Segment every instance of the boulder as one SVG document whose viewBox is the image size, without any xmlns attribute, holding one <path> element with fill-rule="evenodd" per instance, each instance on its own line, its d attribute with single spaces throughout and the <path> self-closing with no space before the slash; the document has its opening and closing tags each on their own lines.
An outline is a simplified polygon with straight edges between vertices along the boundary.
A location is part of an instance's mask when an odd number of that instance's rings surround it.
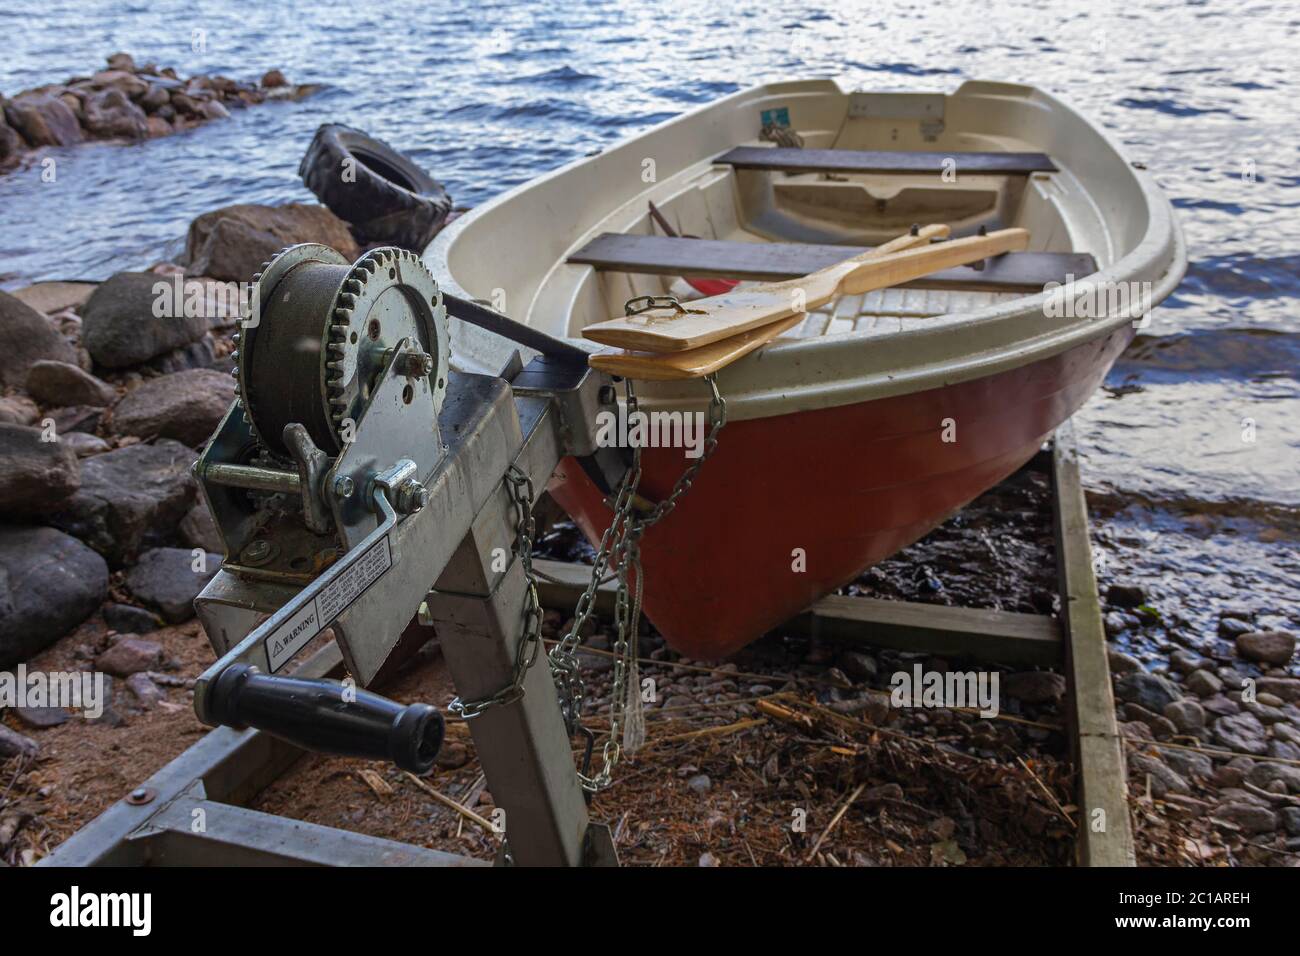
<svg viewBox="0 0 1300 956">
<path fill-rule="evenodd" d="M 145 672 L 137 672 L 129 676 L 125 682 L 128 690 L 136 699 L 140 706 L 147 710 L 152 708 L 160 702 L 166 700 L 166 693 L 154 683 Z"/>
<path fill-rule="evenodd" d="M 1193 700 L 1185 699 L 1169 703 L 1163 710 L 1163 716 L 1171 721 L 1178 731 L 1183 734 L 1193 734 L 1205 725 L 1206 719 L 1205 713 L 1200 704 Z"/>
<path fill-rule="evenodd" d="M 119 52 L 106 57 L 106 62 L 110 70 L 121 71 L 131 73 L 137 73 L 137 67 L 133 58 L 130 54 L 123 52 Z"/>
<path fill-rule="evenodd" d="M 216 99 L 200 103 L 200 115 L 209 120 L 229 118 L 231 113 Z"/>
<path fill-rule="evenodd" d="M 0 398 L 0 424 L 34 425 L 40 417 L 40 412 L 37 406 L 27 396 L 15 394 L 4 398 Z"/>
<path fill-rule="evenodd" d="M 59 408 L 47 409 L 42 419 L 42 426 L 47 418 L 53 423 L 56 435 L 63 436 L 75 432 L 93 433 L 98 430 L 105 411 L 102 407 L 78 405 Z"/>
<path fill-rule="evenodd" d="M 147 119 L 147 130 L 149 138 L 158 138 L 170 135 L 174 130 L 170 123 L 158 115 L 150 115 Z"/>
<path fill-rule="evenodd" d="M 1183 778 L 1159 759 L 1150 755 L 1134 751 L 1130 754 L 1128 763 L 1130 775 L 1137 783 L 1144 790 L 1149 779 L 1152 795 L 1157 798 L 1162 798 L 1171 793 L 1185 795 L 1191 794 L 1191 788 Z"/>
<path fill-rule="evenodd" d="M 157 608 L 168 623 L 179 623 L 194 617 L 193 601 L 221 566 L 221 555 L 202 552 L 197 556 L 190 549 L 172 548 L 156 548 L 141 555 L 138 563 L 126 574 L 125 583 L 135 597 Z"/>
<path fill-rule="evenodd" d="M 250 281 L 268 259 L 288 245 L 305 242 L 321 243 L 336 249 L 350 262 L 359 256 L 360 251 L 346 224 L 322 205 L 292 203 L 280 206 L 244 204 L 229 206 L 202 215 L 192 222 L 187 236 L 186 253 L 190 272 L 227 281 Z"/>
<path fill-rule="evenodd" d="M 183 309 L 170 308 L 170 283 L 163 277 L 150 273 L 118 273 L 98 286 L 82 310 L 82 341 L 96 363 L 107 368 L 123 368 L 139 364 L 199 340 L 207 333 L 207 321 L 201 316 L 186 316 Z"/>
<path fill-rule="evenodd" d="M 34 92 L 20 95 L 4 104 L 5 119 L 9 125 L 22 134 L 27 143 L 32 147 L 72 145 L 84 141 L 84 135 L 73 110 L 59 98 L 50 94 Z"/>
<path fill-rule="evenodd" d="M 73 451 L 79 459 L 104 453 L 110 450 L 110 445 L 104 440 L 95 435 L 79 431 L 73 431 L 60 434 L 60 443 Z"/>
<path fill-rule="evenodd" d="M 231 405 L 235 394 L 235 384 L 231 376 L 211 369 L 191 369 L 148 380 L 123 397 L 113 409 L 113 429 L 118 434 L 145 437 L 158 436 L 175 439 L 191 446 L 200 445 L 210 437 Z"/>
<path fill-rule="evenodd" d="M 1139 607 L 1145 603 L 1145 595 L 1143 589 L 1134 585 L 1113 584 L 1107 589 L 1106 600 L 1111 606 L 1129 609 Z"/>
<path fill-rule="evenodd" d="M 1115 686 L 1116 696 L 1123 701 L 1135 703 L 1157 714 L 1161 713 L 1166 705 L 1181 698 L 1182 694 L 1172 682 L 1165 678 L 1145 672 L 1124 675 L 1117 680 Z"/>
<path fill-rule="evenodd" d="M 281 87 L 288 85 L 287 80 L 282 72 L 277 69 L 273 69 L 266 72 L 261 79 L 260 85 L 266 89 Z"/>
<path fill-rule="evenodd" d="M 159 643 L 132 636 L 126 636 L 116 642 L 95 659 L 96 668 L 114 676 L 123 677 L 149 670 L 154 670 L 161 666 L 163 659 L 163 648 Z"/>
<path fill-rule="evenodd" d="M 0 291 L 0 387 L 21 386 L 25 383 L 31 364 L 41 360 L 52 360 L 76 364 L 76 351 L 43 315 L 13 296 Z"/>
<path fill-rule="evenodd" d="M 39 752 L 39 746 L 35 741 L 0 724 L 0 759 L 5 759 L 16 756 L 35 757 Z"/>
<path fill-rule="evenodd" d="M 1188 690 L 1200 697 L 1211 697 L 1221 692 L 1223 685 L 1222 680 L 1211 672 L 1204 670 L 1196 670 L 1187 677 L 1186 684 Z"/>
<path fill-rule="evenodd" d="M 1214 822 L 1226 824 L 1231 829 L 1254 835 L 1271 832 L 1277 828 L 1279 822 L 1276 814 L 1267 807 L 1242 800 L 1227 802 L 1215 808 L 1211 817 Z"/>
<path fill-rule="evenodd" d="M 1057 702 L 1063 698 L 1066 688 L 1064 676 L 1048 671 L 1029 671 L 1005 675 L 1002 680 L 1002 689 L 1011 697 L 1029 704 L 1041 704 Z"/>
<path fill-rule="evenodd" d="M 59 441 L 43 441 L 44 430 L 20 425 L 0 424 L 0 503 L 0 514 L 20 518 L 27 515 L 48 513 L 61 507 L 80 488 L 80 467 L 74 451 Z"/>
<path fill-rule="evenodd" d="M 143 543 L 170 535 L 194 502 L 195 487 L 188 470 L 197 456 L 192 450 L 174 441 L 162 440 L 152 444 L 135 444 L 86 459 L 82 463 L 82 487 L 50 521 L 58 527 L 78 537 L 105 556 L 114 567 L 120 567 L 134 557 Z"/>
<path fill-rule="evenodd" d="M 1219 717 L 1212 725 L 1212 735 L 1217 742 L 1228 749 L 1238 753 L 1257 755 L 1265 755 L 1268 750 L 1265 728 L 1255 715 L 1247 711 L 1232 715 Z"/>
<path fill-rule="evenodd" d="M 193 548 L 201 548 L 206 551 L 219 553 L 225 549 L 213 518 L 204 502 L 201 498 L 190 510 L 182 521 L 179 528 L 181 540 L 187 545 Z"/>
<path fill-rule="evenodd" d="M 84 105 L 84 123 L 86 130 L 98 138 L 122 138 L 136 140 L 147 138 L 149 130 L 145 112 L 120 88 L 112 87 L 92 94 L 86 98 Z"/>
<path fill-rule="evenodd" d="M 51 360 L 40 360 L 33 363 L 28 372 L 26 380 L 26 388 L 29 394 L 44 406 L 55 407 L 74 405 L 106 407 L 118 400 L 116 390 L 109 384 L 84 371 L 75 364 Z"/>
<path fill-rule="evenodd" d="M 77 626 L 96 611 L 107 595 L 109 582 L 107 565 L 101 556 L 74 538 L 52 528 L 0 526 L 0 668 L 10 667 L 31 657 Z"/>
<path fill-rule="evenodd" d="M 1272 694 L 1283 701 L 1294 703 L 1300 702 L 1300 679 L 1287 677 L 1259 677 L 1256 682 L 1257 690 L 1261 693 Z"/>
<path fill-rule="evenodd" d="M 0 108 L 0 169 L 17 164 L 19 155 L 24 151 L 26 145 L 21 135 L 4 120 L 3 110 Z"/>
<path fill-rule="evenodd" d="M 170 96 L 167 89 L 161 84 L 154 82 L 150 82 L 144 94 L 139 97 L 137 101 L 141 108 L 147 112 L 152 113 L 170 102 Z"/>
<path fill-rule="evenodd" d="M 1284 631 L 1253 631 L 1236 637 L 1236 649 L 1241 656 L 1258 663 L 1284 665 L 1288 663 L 1295 652 L 1296 640 L 1292 634 Z"/>
<path fill-rule="evenodd" d="M 105 623 L 109 628 L 120 633 L 143 634 L 157 630 L 161 625 L 160 619 L 146 609 L 126 604 L 110 603 L 104 605 L 102 613 Z"/>
</svg>

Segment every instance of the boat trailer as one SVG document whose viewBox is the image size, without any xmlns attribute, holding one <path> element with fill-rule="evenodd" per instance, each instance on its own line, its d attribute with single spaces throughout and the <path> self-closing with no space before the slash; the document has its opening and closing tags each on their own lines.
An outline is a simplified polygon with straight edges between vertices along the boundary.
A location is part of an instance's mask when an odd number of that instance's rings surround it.
<svg viewBox="0 0 1300 956">
<path fill-rule="evenodd" d="M 548 352 L 524 365 L 517 352 L 501 376 L 462 374 L 449 369 L 447 302 L 418 257 L 397 249 L 375 249 L 353 265 L 322 245 L 286 249 L 259 275 L 237 352 L 238 397 L 193 471 L 225 544 L 226 561 L 195 603 L 218 659 L 194 684 L 194 710 L 214 730 L 60 846 L 40 865 L 485 865 L 485 861 L 258 812 L 244 806 L 309 750 L 387 760 L 417 775 L 431 770 L 443 738 L 443 715 L 427 704 L 400 705 L 371 691 L 435 633 L 459 694 L 450 710 L 467 718 L 488 788 L 503 815 L 498 865 L 618 865 L 610 829 L 588 818 L 586 795 L 609 781 L 589 774 L 592 740 L 578 771 L 571 743 L 581 716 L 552 679 L 555 666 L 539 666 L 541 607 L 579 603 L 625 613 L 626 590 L 602 581 L 603 569 L 532 561 L 532 493 L 570 455 L 612 496 L 634 464 L 621 449 L 597 447 L 597 414 L 617 401 L 613 379 L 587 367 L 586 354 L 567 343 L 529 340 Z M 1133 844 L 1083 497 L 1071 444 L 1059 435 L 1052 456 L 1063 628 L 1050 617 L 831 596 L 815 604 L 800 622 L 826 636 L 1000 661 L 1065 665 L 1080 784 L 1079 859 L 1082 864 L 1133 865 Z M 480 325 L 508 319 L 474 315 Z"/>
</svg>

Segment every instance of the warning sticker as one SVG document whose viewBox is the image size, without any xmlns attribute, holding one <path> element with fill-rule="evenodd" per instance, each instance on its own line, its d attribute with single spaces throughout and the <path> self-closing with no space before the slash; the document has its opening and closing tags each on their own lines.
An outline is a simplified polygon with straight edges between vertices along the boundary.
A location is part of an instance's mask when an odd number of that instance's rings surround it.
<svg viewBox="0 0 1300 956">
<path fill-rule="evenodd" d="M 352 604 L 391 567 L 392 561 L 389 539 L 387 534 L 354 560 L 308 603 L 268 635 L 264 642 L 270 671 L 275 673 Z"/>
</svg>

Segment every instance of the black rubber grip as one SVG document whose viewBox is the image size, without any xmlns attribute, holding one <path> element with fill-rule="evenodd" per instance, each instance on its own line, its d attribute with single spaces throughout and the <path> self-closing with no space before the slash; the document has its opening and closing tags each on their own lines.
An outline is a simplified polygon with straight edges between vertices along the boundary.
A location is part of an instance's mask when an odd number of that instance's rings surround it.
<svg viewBox="0 0 1300 956">
<path fill-rule="evenodd" d="M 422 703 L 403 705 L 368 691 L 352 689 L 337 681 L 268 676 L 248 664 L 234 664 L 222 671 L 209 690 L 208 710 L 216 723 L 239 729 L 253 727 L 303 748 L 319 752 L 388 760 L 401 768 L 421 775 L 431 769 L 444 739 L 444 720 L 436 708 Z"/>
</svg>

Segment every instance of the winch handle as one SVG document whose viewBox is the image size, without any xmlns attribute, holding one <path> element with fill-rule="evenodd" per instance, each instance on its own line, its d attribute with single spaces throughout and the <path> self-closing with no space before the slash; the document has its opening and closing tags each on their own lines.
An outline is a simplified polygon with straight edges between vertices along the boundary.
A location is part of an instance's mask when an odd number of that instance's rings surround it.
<svg viewBox="0 0 1300 956">
<path fill-rule="evenodd" d="M 247 664 L 235 663 L 224 669 L 209 688 L 208 713 L 215 723 L 238 729 L 253 727 L 303 748 L 324 753 L 388 760 L 400 768 L 421 775 L 431 770 L 442 743 L 446 726 L 439 710 L 425 703 L 403 705 L 368 691 L 353 688 L 338 681 L 270 676 Z"/>
</svg>

